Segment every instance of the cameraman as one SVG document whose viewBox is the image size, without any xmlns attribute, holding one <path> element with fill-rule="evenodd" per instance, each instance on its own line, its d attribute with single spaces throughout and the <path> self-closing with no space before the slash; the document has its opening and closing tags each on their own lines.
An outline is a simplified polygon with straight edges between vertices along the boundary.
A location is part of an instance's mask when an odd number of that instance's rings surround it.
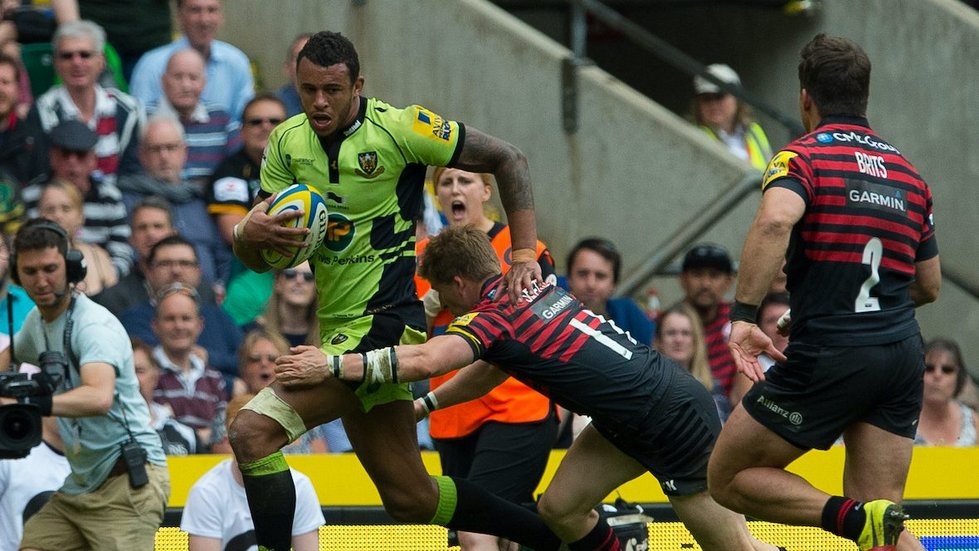
<svg viewBox="0 0 979 551">
<path fill-rule="evenodd" d="M 16 359 L 39 365 L 52 383 L 54 395 L 31 396 L 25 400 L 38 406 L 44 416 L 56 415 L 71 471 L 63 486 L 25 526 L 21 549 L 54 550 L 78 548 L 81 541 L 87 548 L 103 550 L 152 549 L 169 493 L 169 480 L 160 440 L 150 426 L 147 405 L 139 393 L 130 344 L 121 323 L 104 308 L 74 290 L 74 284 L 84 278 L 85 265 L 78 251 L 69 250 L 65 231 L 49 220 L 33 219 L 24 224 L 15 236 L 11 271 L 13 280 L 22 286 L 36 304 L 13 341 Z M 11 403 L 6 397 L 0 403 Z"/>
</svg>

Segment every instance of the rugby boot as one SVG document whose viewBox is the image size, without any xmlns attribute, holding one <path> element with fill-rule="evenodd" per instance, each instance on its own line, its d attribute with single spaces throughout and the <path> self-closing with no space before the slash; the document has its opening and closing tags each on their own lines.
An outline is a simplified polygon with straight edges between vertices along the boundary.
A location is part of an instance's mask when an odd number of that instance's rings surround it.
<svg viewBox="0 0 979 551">
<path fill-rule="evenodd" d="M 864 503 L 864 508 L 866 519 L 864 527 L 857 541 L 859 551 L 894 551 L 900 534 L 904 527 L 903 523 L 908 517 L 899 505 L 887 500 L 881 499 Z"/>
</svg>

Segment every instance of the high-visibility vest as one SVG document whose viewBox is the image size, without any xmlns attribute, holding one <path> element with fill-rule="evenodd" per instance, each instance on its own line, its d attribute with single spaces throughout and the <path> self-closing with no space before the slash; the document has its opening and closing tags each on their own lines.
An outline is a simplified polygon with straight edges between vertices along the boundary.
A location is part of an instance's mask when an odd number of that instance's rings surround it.
<svg viewBox="0 0 979 551">
<path fill-rule="evenodd" d="M 745 130 L 745 147 L 748 153 L 749 161 L 752 165 L 760 171 L 765 171 L 767 165 L 773 154 L 769 141 L 766 134 L 759 124 L 752 121 Z M 710 128 L 706 126 L 699 126 L 702 130 L 715 140 L 720 141 L 720 137 Z"/>
</svg>

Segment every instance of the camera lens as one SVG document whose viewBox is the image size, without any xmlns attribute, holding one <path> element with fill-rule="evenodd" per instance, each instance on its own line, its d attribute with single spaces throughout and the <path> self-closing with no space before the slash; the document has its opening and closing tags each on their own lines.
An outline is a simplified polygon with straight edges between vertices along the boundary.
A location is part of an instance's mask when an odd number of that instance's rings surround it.
<svg viewBox="0 0 979 551">
<path fill-rule="evenodd" d="M 0 424 L 0 432 L 9 439 L 14 442 L 18 442 L 27 438 L 31 435 L 34 430 L 34 423 L 32 418 L 22 411 L 13 411 L 2 417 Z"/>
</svg>

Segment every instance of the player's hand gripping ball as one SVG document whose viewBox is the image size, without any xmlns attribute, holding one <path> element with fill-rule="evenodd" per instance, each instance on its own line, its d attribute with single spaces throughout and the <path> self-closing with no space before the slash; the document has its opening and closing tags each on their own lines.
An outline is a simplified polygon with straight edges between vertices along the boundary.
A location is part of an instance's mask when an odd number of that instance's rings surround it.
<svg viewBox="0 0 979 551">
<path fill-rule="evenodd" d="M 328 212 L 324 198 L 313 188 L 299 182 L 286 188 L 276 195 L 267 212 L 268 216 L 274 216 L 282 212 L 300 210 L 304 213 L 302 217 L 289 220 L 283 223 L 284 226 L 297 228 L 302 227 L 311 230 L 306 236 L 297 236 L 297 246 L 289 256 L 270 249 L 262 249 L 261 254 L 264 261 L 275 269 L 283 269 L 296 266 L 308 260 L 323 242 L 328 228 Z"/>
</svg>

